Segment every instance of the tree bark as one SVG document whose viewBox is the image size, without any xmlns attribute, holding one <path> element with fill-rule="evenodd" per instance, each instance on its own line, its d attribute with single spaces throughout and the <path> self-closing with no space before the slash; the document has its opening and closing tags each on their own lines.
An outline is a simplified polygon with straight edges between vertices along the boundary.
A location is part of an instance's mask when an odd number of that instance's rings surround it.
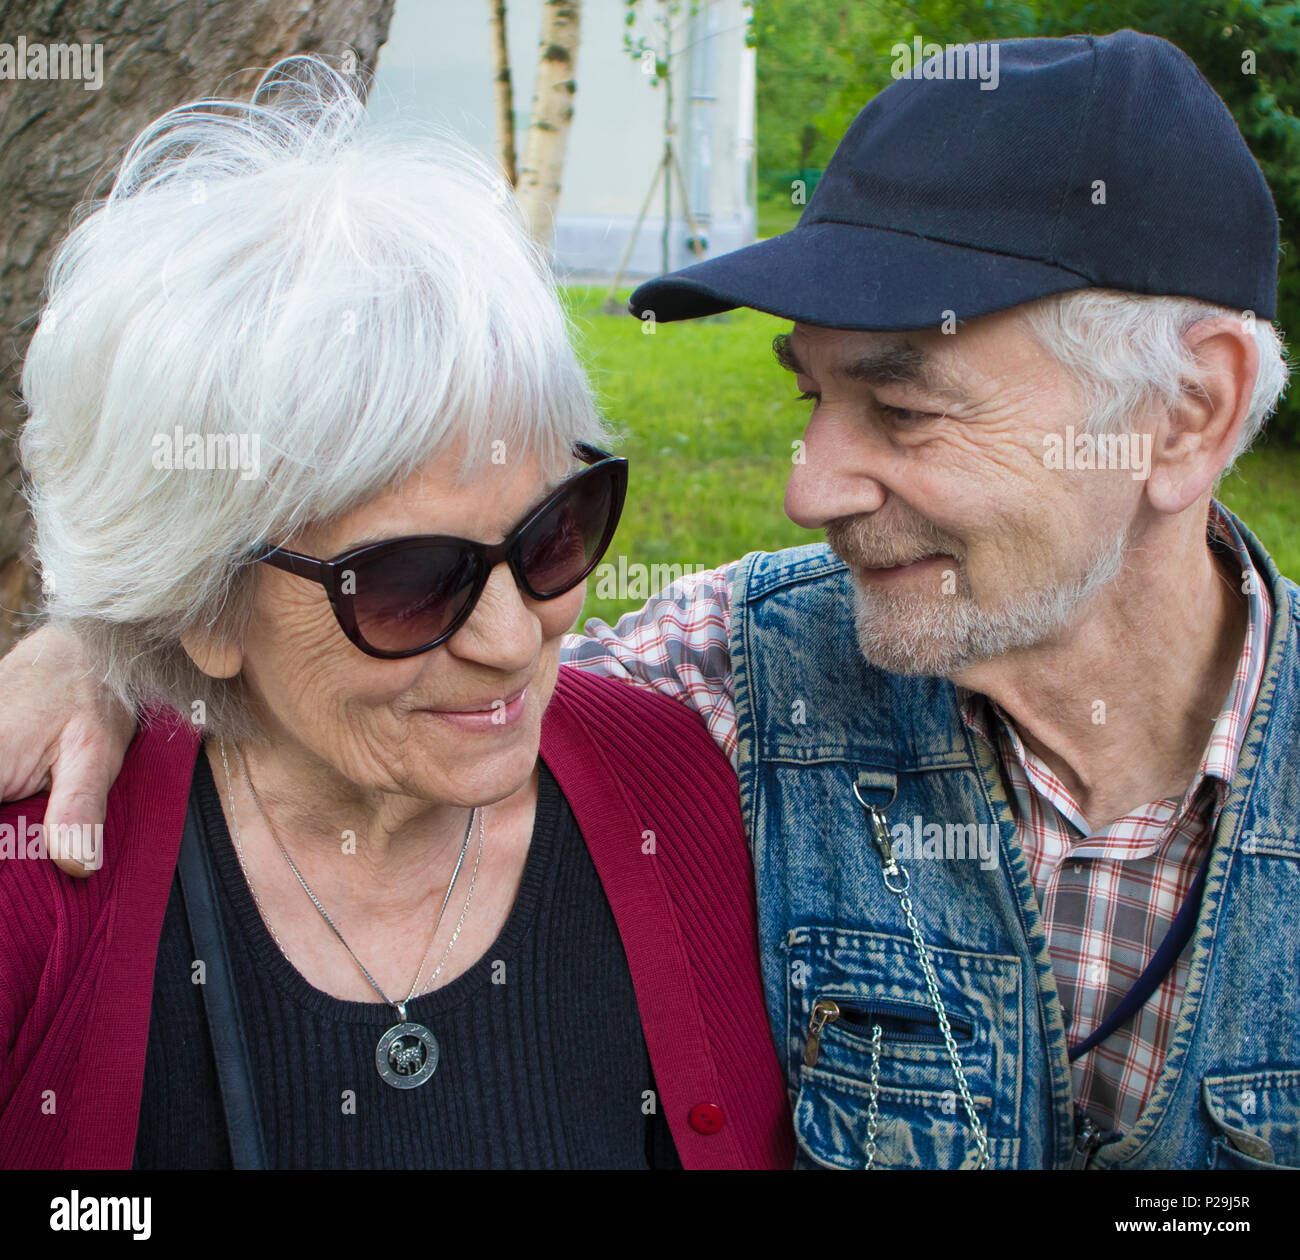
<svg viewBox="0 0 1300 1260">
<path fill-rule="evenodd" d="M 570 124 L 573 116 L 580 5 L 578 0 L 545 0 L 538 70 L 524 155 L 517 183 L 517 196 L 535 240 L 546 247 L 551 241 Z"/>
<path fill-rule="evenodd" d="M 30 44 L 98 44 L 103 46 L 103 83 L 96 91 L 75 80 L 0 79 L 0 327 L 5 332 L 0 342 L 0 653 L 31 625 L 39 588 L 28 560 L 29 524 L 21 491 L 15 439 L 22 419 L 17 390 L 21 363 L 38 315 L 46 271 L 53 250 L 69 228 L 73 209 L 112 169 L 135 134 L 154 118 L 183 101 L 210 94 L 248 94 L 264 68 L 292 52 L 316 52 L 345 59 L 350 48 L 360 65 L 370 70 L 387 36 L 394 0 L 118 0 L 112 4 L 87 0 L 0 0 L 0 39 L 15 46 L 20 35 Z"/>
<path fill-rule="evenodd" d="M 507 11 L 506 0 L 490 0 L 491 8 L 490 22 L 492 35 L 494 66 L 494 91 L 497 121 L 498 146 L 504 172 L 511 185 L 516 185 L 518 177 L 517 169 L 514 122 L 513 87 L 507 40 L 506 19 Z"/>
</svg>

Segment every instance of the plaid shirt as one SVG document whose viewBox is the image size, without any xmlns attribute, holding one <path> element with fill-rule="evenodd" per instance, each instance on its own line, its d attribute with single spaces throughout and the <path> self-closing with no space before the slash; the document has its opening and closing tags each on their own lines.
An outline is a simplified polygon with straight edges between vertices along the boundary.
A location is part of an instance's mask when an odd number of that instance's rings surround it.
<svg viewBox="0 0 1300 1260">
<path fill-rule="evenodd" d="M 1240 568 L 1249 606 L 1248 630 L 1225 708 L 1216 719 L 1195 779 L 1183 796 L 1146 804 L 1094 833 L 1060 780 L 1023 743 L 1008 716 L 984 696 L 958 689 L 963 722 L 994 747 L 1018 826 L 1018 837 L 1042 914 L 1070 1045 L 1084 1039 L 1119 1003 L 1159 947 L 1209 850 L 1263 675 L 1273 609 L 1241 538 L 1215 505 L 1210 526 Z M 566 663 L 624 679 L 678 699 L 699 711 L 715 741 L 736 766 L 738 737 L 728 647 L 729 591 L 736 563 L 683 578 L 613 627 L 595 619 L 586 622 L 585 636 L 567 635 L 563 648 Z M 1074 1098 L 1102 1129 L 1129 1130 L 1156 1086 L 1176 1019 L 1190 961 L 1191 944 L 1136 1016 L 1072 1065 Z"/>
</svg>

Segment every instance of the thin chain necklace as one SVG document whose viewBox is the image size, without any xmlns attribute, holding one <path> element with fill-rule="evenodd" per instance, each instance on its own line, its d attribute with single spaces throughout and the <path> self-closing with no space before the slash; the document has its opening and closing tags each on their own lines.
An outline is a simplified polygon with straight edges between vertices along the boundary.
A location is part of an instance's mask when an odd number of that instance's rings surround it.
<svg viewBox="0 0 1300 1260">
<path fill-rule="evenodd" d="M 426 1082 L 436 1069 L 439 1057 L 438 1042 L 427 1027 L 407 1020 L 406 1006 L 419 990 L 420 981 L 465 859 L 476 816 L 479 822 L 477 852 L 463 910 L 443 955 L 424 992 L 433 987 L 457 941 L 472 902 L 482 851 L 485 826 L 482 810 L 473 809 L 454 870 L 434 926 L 432 937 L 406 997 L 396 1002 L 386 994 L 352 950 L 283 845 L 254 788 L 241 749 L 236 745 L 235 752 L 247 790 L 282 856 L 314 906 L 376 993 L 397 1012 L 399 1023 L 385 1031 L 376 1048 L 376 1066 L 382 1080 L 397 1088 L 413 1088 Z M 286 961 L 292 963 L 263 906 L 244 859 L 224 739 L 220 746 L 230 811 L 232 836 L 239 862 L 259 912 Z"/>
</svg>

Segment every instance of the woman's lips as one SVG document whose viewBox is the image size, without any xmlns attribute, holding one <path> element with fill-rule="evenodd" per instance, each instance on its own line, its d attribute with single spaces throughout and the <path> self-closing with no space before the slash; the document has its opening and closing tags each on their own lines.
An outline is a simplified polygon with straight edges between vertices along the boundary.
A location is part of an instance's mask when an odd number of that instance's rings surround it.
<svg viewBox="0 0 1300 1260">
<path fill-rule="evenodd" d="M 419 710 L 459 728 L 474 731 L 489 731 L 507 729 L 516 723 L 522 716 L 526 707 L 527 691 L 526 687 L 513 695 L 492 703 L 487 709 L 427 709 Z"/>
</svg>

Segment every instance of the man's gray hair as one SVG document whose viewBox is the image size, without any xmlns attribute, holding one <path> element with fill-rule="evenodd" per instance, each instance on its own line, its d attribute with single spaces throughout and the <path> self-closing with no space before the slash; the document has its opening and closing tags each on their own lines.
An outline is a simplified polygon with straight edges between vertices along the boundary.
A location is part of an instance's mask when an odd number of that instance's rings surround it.
<svg viewBox="0 0 1300 1260">
<path fill-rule="evenodd" d="M 107 199 L 91 208 L 54 257 L 44 314 L 25 363 L 23 390 L 29 414 L 20 442 L 50 617 L 79 631 L 107 682 L 132 706 L 161 701 L 204 722 L 212 733 L 248 735 L 253 729 L 242 685 L 204 677 L 180 647 L 181 635 L 211 628 L 238 641 L 245 627 L 255 584 L 249 549 L 354 509 L 453 446 L 464 451 L 463 477 L 490 463 L 535 456 L 551 476 L 561 475 L 576 441 L 602 442 L 606 436 L 569 338 L 570 328 L 545 260 L 529 237 L 509 187 L 483 159 L 444 134 L 368 120 L 356 86 L 318 58 L 291 58 L 268 71 L 251 102 L 206 99 L 173 110 L 147 127 L 127 152 Z"/>
<path fill-rule="evenodd" d="M 1289 372 L 1285 347 L 1272 322 L 1192 298 L 1140 295 L 1104 289 L 1081 289 L 1028 304 L 1024 311 L 1033 335 L 1082 386 L 1090 404 L 1089 428 L 1096 434 L 1129 432 L 1134 413 L 1151 404 L 1172 406 L 1185 389 L 1195 387 L 1198 362 L 1183 338 L 1200 320 L 1227 315 L 1240 321 L 1253 332 L 1258 350 L 1259 364 L 1246 423 L 1221 477 L 1254 440 L 1286 389 Z"/>
</svg>

